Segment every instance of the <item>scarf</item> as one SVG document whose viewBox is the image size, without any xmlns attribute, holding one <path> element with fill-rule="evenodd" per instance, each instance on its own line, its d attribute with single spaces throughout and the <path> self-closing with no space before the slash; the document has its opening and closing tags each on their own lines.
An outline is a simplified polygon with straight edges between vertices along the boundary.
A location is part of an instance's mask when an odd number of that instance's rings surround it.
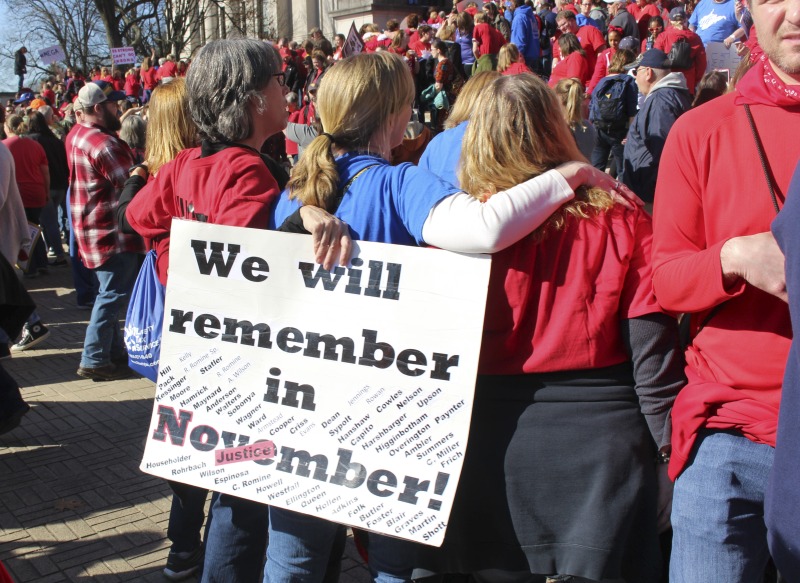
<svg viewBox="0 0 800 583">
<path fill-rule="evenodd" d="M 751 69 L 745 74 L 736 87 L 737 95 L 734 103 L 738 105 L 747 104 L 757 104 L 784 107 L 795 107 L 800 106 L 800 85 L 787 85 L 777 76 L 765 53 L 761 54 L 756 60 Z"/>
</svg>

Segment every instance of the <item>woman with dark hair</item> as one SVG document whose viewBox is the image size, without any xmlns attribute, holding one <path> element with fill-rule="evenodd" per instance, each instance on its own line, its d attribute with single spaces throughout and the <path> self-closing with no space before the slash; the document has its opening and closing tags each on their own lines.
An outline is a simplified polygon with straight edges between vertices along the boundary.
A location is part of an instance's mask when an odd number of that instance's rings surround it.
<svg viewBox="0 0 800 583">
<path fill-rule="evenodd" d="M 472 43 L 474 24 L 472 16 L 467 12 L 459 12 L 456 18 L 456 27 L 455 42 L 459 45 L 461 52 L 461 68 L 462 76 L 466 79 L 470 78 L 475 60 Z"/>
<path fill-rule="evenodd" d="M 724 72 L 714 70 L 705 74 L 700 81 L 697 87 L 697 92 L 692 104 L 692 109 L 723 95 L 727 92 L 728 86 L 727 76 Z"/>
<path fill-rule="evenodd" d="M 549 86 L 554 87 L 559 80 L 566 78 L 577 78 L 585 87 L 590 77 L 588 61 L 586 55 L 576 35 L 571 33 L 563 33 L 558 40 L 558 45 L 561 52 L 561 58 L 553 69 L 549 81 Z"/>
<path fill-rule="evenodd" d="M 41 113 L 35 111 L 29 116 L 27 137 L 37 141 L 44 148 L 48 163 L 50 179 L 49 199 L 43 208 L 40 218 L 46 243 L 48 248 L 48 255 L 55 258 L 52 265 L 66 265 L 66 261 L 58 223 L 58 209 L 66 196 L 69 174 L 66 151 L 64 144 L 52 131 Z"/>
<path fill-rule="evenodd" d="M 653 16 L 649 18 L 648 29 L 648 36 L 641 41 L 640 53 L 643 53 L 655 47 L 656 40 L 664 31 L 664 19 L 660 16 Z"/>
<path fill-rule="evenodd" d="M 266 139 L 286 127 L 285 80 L 279 55 L 270 44 L 250 39 L 212 41 L 204 46 L 195 58 L 185 80 L 189 98 L 188 111 L 202 139 L 202 146 L 184 149 L 170 162 L 166 163 L 128 205 L 126 216 L 131 227 L 151 242 L 157 253 L 157 275 L 166 284 L 169 264 L 170 228 L 173 217 L 196 220 L 217 224 L 265 229 L 269 223 L 272 207 L 288 177 L 277 164 L 261 155 L 259 150 Z M 225 494 L 217 494 L 212 503 L 213 519 L 206 539 L 203 581 L 226 583 L 257 581 L 263 563 L 268 508 L 264 505 Z M 344 245 L 343 260 L 348 259 L 349 239 L 341 242 L 346 228 L 338 219 L 326 219 L 323 225 L 313 219 L 330 215 L 317 209 L 305 209 L 303 218 L 316 225 L 314 242 L 317 259 L 330 267 Z"/>
</svg>

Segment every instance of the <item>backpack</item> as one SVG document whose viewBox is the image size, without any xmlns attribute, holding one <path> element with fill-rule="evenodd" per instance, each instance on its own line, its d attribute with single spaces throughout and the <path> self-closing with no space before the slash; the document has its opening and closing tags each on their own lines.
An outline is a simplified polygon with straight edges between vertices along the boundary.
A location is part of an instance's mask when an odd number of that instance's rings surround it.
<svg viewBox="0 0 800 583">
<path fill-rule="evenodd" d="M 691 48 L 688 42 L 685 38 L 678 38 L 673 44 L 668 55 L 668 58 L 671 62 L 671 67 L 674 69 L 690 69 L 693 65 L 693 59 L 691 55 Z"/>
<path fill-rule="evenodd" d="M 610 81 L 599 85 L 593 90 L 592 121 L 598 129 L 605 131 L 624 128 L 628 122 L 625 113 L 625 104 L 624 97 L 627 81 L 625 76 L 619 75 Z"/>
</svg>

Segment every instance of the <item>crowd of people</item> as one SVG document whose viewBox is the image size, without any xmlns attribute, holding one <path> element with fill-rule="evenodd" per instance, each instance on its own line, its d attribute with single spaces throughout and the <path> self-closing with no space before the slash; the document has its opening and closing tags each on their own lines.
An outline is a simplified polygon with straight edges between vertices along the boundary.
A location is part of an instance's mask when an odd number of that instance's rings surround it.
<svg viewBox="0 0 800 583">
<path fill-rule="evenodd" d="M 800 437 L 800 363 L 791 325 L 800 315 L 796 224 L 800 210 L 800 9 L 796 0 L 699 0 L 540 2 L 514 1 L 423 12 L 360 27 L 365 51 L 348 56 L 343 34 L 330 41 L 316 28 L 305 41 L 212 40 L 187 61 L 151 56 L 126 72 L 101 67 L 87 79 L 74 68 L 43 82 L 38 93 L 25 87 L 26 47 L 17 51 L 18 97 L 5 109 L 0 178 L 0 360 L 54 338 L 11 266 L 18 264 L 29 278 L 69 264 L 79 306 L 92 309 L 77 374 L 103 383 L 132 376 L 118 324 L 146 250 L 155 250 L 157 277 L 168 286 L 171 221 L 173 217 L 224 225 L 310 233 L 316 259 L 327 268 L 348 262 L 353 239 L 493 255 L 469 443 L 444 542 L 438 549 L 373 533 L 360 533 L 372 575 L 380 583 L 467 576 L 478 582 L 602 581 L 704 583 L 800 581 L 800 539 L 797 444 Z M 206 518 L 207 489 L 170 481 L 173 497 L 167 534 L 172 544 L 164 573 L 172 581 L 200 574 L 204 582 L 336 581 L 347 531 L 341 524 L 222 493 L 213 493 Z M 16 382 L 0 365 L 0 433 L 16 428 L 28 410 Z M 729 75 L 708 69 L 705 46 L 716 41 L 740 53 L 741 65 Z M 34 241 L 28 223 L 41 227 Z"/>
</svg>

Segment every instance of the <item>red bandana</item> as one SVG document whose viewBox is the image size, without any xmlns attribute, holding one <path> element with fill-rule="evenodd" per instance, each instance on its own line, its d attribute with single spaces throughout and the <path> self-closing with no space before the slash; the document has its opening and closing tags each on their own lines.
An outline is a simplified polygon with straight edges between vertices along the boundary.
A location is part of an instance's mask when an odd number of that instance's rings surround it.
<svg viewBox="0 0 800 583">
<path fill-rule="evenodd" d="M 736 90 L 738 94 L 735 100 L 736 105 L 745 104 L 759 104 L 785 107 L 800 106 L 800 85 L 787 85 L 776 75 L 772 66 L 765 54 L 761 54 L 753 66 L 742 78 L 737 85 Z"/>
</svg>

